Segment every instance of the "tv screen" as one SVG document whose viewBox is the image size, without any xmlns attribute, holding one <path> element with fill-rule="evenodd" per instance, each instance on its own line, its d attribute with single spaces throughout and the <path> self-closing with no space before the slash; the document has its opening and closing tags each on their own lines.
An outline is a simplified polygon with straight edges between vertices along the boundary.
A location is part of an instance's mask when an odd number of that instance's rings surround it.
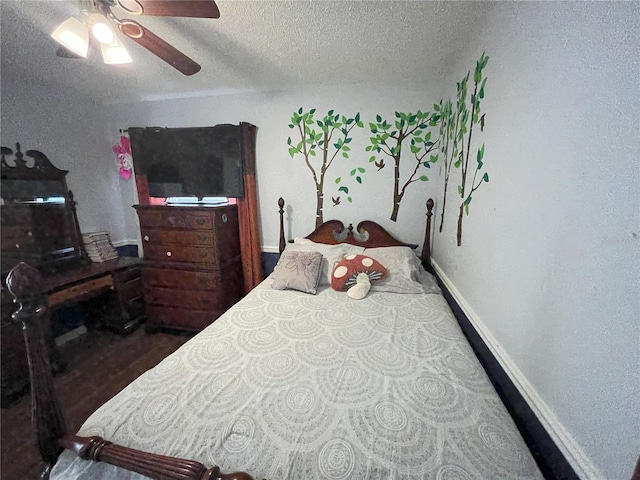
<svg viewBox="0 0 640 480">
<path fill-rule="evenodd" d="M 136 174 L 146 176 L 151 197 L 225 197 L 240 198 L 244 197 L 243 171 L 241 153 L 241 128 L 236 125 L 218 125 L 211 127 L 174 128 L 129 128 L 133 161 Z"/>
</svg>

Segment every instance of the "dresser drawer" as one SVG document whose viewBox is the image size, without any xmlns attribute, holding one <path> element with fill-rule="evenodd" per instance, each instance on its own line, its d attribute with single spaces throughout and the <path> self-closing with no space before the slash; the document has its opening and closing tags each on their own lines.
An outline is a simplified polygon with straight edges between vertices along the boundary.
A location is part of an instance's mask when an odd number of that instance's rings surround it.
<svg viewBox="0 0 640 480">
<path fill-rule="evenodd" d="M 142 296 L 142 281 L 140 277 L 138 277 L 123 283 L 118 283 L 116 287 L 117 292 L 119 297 L 122 301 L 126 301 L 130 299 Z"/>
<path fill-rule="evenodd" d="M 189 229 L 212 230 L 214 219 L 213 211 L 201 210 L 197 210 L 189 211 L 185 209 L 175 209 L 171 207 L 166 207 L 160 210 L 139 209 L 138 212 L 141 227 L 162 228 L 174 228 Z"/>
<path fill-rule="evenodd" d="M 117 284 L 126 283 L 137 278 L 140 278 L 141 274 L 141 269 L 140 265 L 135 267 L 124 270 L 118 271 L 113 273 L 114 281 Z"/>
<path fill-rule="evenodd" d="M 202 272 L 151 268 L 145 267 L 142 272 L 144 286 L 155 287 L 174 288 L 186 290 L 197 290 L 212 291 L 219 288 L 218 276 L 218 272 Z"/>
<path fill-rule="evenodd" d="M 216 291 L 200 291 L 182 290 L 171 288 L 148 287 L 144 285 L 144 298 L 147 305 L 162 305 L 207 310 L 217 310 L 222 309 L 219 300 L 219 293 Z"/>
<path fill-rule="evenodd" d="M 141 228 L 143 244 L 154 243 L 162 243 L 167 244 L 176 243 L 188 245 L 200 245 L 212 247 L 215 242 L 215 237 L 213 231 L 181 230 L 163 230 L 148 228 Z"/>
<path fill-rule="evenodd" d="M 3 253 L 7 251 L 16 252 L 25 251 L 41 251 L 34 240 L 32 232 L 26 227 L 8 227 L 2 226 L 1 239 L 1 248 Z"/>
<path fill-rule="evenodd" d="M 143 247 L 145 259 L 153 261 L 172 263 L 182 263 L 211 264 L 216 263 L 215 249 L 209 247 L 185 246 L 180 244 L 145 244 Z"/>
<path fill-rule="evenodd" d="M 151 327 L 165 326 L 167 327 L 199 331 L 205 328 L 215 321 L 223 312 L 217 311 L 206 311 L 160 306 L 147 306 L 148 325 Z"/>
</svg>

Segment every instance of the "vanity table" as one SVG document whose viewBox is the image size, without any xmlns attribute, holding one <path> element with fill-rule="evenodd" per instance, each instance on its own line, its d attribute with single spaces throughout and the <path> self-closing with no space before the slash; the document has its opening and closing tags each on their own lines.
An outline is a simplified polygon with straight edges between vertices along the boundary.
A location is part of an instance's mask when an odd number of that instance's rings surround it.
<svg viewBox="0 0 640 480">
<path fill-rule="evenodd" d="M 85 252 L 76 212 L 76 205 L 72 192 L 68 190 L 65 177 L 68 172 L 55 167 L 42 152 L 31 150 L 22 153 L 19 143 L 14 150 L 1 146 L 1 245 L 2 295 L 0 341 L 2 404 L 6 405 L 26 391 L 29 381 L 25 346 L 20 326 L 10 317 L 16 308 L 11 302 L 11 296 L 4 287 L 4 279 L 9 270 L 19 262 L 25 262 L 40 269 L 49 306 L 52 310 L 90 300 L 86 305 L 86 313 L 100 325 L 125 334 L 131 331 L 146 317 L 142 293 L 140 259 L 131 257 L 121 257 L 101 263 L 92 263 Z M 50 325 L 46 324 L 43 328 L 54 372 L 64 371 L 66 364 L 55 345 Z"/>
</svg>

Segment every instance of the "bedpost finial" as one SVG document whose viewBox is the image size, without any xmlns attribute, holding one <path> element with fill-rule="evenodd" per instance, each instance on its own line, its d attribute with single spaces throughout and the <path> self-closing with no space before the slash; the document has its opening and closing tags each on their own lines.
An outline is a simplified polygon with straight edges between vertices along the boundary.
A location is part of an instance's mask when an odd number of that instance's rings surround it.
<svg viewBox="0 0 640 480">
<path fill-rule="evenodd" d="M 42 280 L 39 272 L 33 267 L 24 262 L 20 262 L 14 267 L 13 267 L 7 276 L 6 282 L 7 288 L 14 298 L 17 303 L 21 305 L 28 305 L 36 301 L 42 294 Z"/>
<path fill-rule="evenodd" d="M 427 208 L 427 212 L 426 215 L 431 217 L 433 209 L 434 205 L 434 200 L 431 198 L 429 198 L 426 203 Z"/>
<path fill-rule="evenodd" d="M 278 200 L 278 205 L 281 210 L 283 209 L 285 202 L 283 198 L 281 196 Z"/>
</svg>

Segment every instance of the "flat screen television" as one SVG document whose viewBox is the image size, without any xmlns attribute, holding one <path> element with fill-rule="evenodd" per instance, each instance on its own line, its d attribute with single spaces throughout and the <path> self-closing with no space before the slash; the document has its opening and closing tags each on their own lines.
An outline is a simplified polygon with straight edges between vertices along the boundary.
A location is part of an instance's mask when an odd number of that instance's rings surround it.
<svg viewBox="0 0 640 480">
<path fill-rule="evenodd" d="M 241 129 L 239 125 L 217 125 L 210 127 L 173 128 L 148 127 L 144 128 L 129 128 L 133 161 L 136 175 L 146 175 L 149 190 L 149 195 L 153 197 L 219 197 L 244 198 L 243 172 L 241 152 Z"/>
</svg>

